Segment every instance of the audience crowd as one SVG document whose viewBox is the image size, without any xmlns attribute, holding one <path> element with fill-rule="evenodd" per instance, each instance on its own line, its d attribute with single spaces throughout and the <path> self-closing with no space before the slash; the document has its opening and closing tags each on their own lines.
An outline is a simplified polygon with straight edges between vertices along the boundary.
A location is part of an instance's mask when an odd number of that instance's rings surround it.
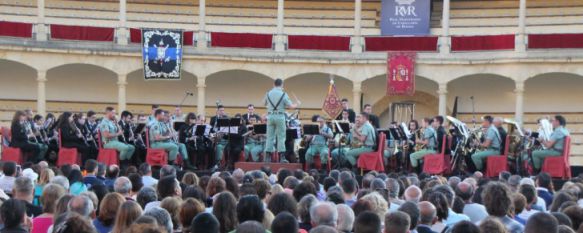
<svg viewBox="0 0 583 233">
<path fill-rule="evenodd" d="M 411 233 L 443 233 L 583 233 L 583 176 L 576 177 L 556 188 L 550 176 L 545 173 L 525 178 L 505 172 L 495 179 L 488 179 L 478 172 L 466 177 L 453 176 L 448 178 L 424 174 L 368 173 L 361 177 L 350 171 L 332 170 L 324 176 L 314 169 L 308 172 L 284 170 L 272 171 L 267 167 L 254 171 L 218 172 L 200 177 L 195 173 L 178 170 L 170 165 L 154 170 L 147 163 L 122 171 L 115 165 L 108 166 L 89 159 L 81 169 L 78 165 L 66 165 L 59 168 L 50 167 L 46 162 L 18 165 L 13 162 L 1 163 L 0 190 L 0 233 L 24 232 L 41 233 L 169 233 L 173 232 L 196 233 Z"/>
</svg>

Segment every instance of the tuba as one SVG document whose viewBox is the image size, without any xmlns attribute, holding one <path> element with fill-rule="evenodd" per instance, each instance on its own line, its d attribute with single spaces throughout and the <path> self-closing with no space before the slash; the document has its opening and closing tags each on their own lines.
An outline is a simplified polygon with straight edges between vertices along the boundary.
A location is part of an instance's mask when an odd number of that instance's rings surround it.
<svg viewBox="0 0 583 233">
<path fill-rule="evenodd" d="M 549 141 L 551 137 L 552 131 L 553 131 L 552 126 L 548 119 L 544 118 L 540 120 L 540 125 L 538 131 L 539 135 L 539 139 L 543 140 L 544 141 Z M 543 149 L 547 149 L 544 145 L 544 143 L 541 143 Z"/>
<path fill-rule="evenodd" d="M 511 119 L 504 119 L 504 123 L 508 124 L 508 136 L 510 137 L 508 148 L 508 152 L 509 156 L 514 156 L 514 157 L 519 155 L 522 147 L 523 145 L 523 139 L 525 136 L 521 129 L 519 124 L 515 121 Z M 504 140 L 506 139 L 501 139 Z"/>
</svg>

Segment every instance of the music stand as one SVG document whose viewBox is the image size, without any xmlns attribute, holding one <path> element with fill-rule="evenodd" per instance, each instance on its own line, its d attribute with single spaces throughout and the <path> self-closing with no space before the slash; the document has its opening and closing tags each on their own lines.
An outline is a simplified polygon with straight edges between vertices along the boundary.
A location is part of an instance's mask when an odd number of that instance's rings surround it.
<svg viewBox="0 0 583 233">
<path fill-rule="evenodd" d="M 297 139 L 301 138 L 301 136 L 300 132 L 298 128 L 290 128 L 286 129 L 286 139 Z"/>
<path fill-rule="evenodd" d="M 220 132 L 228 134 L 238 134 L 238 130 L 241 123 L 240 122 L 240 118 L 219 118 L 221 119 L 217 119 L 217 125 L 219 129 L 219 133 Z"/>
<path fill-rule="evenodd" d="M 320 130 L 319 125 L 312 124 L 302 125 L 303 130 L 303 134 L 306 135 L 318 135 Z"/>
<path fill-rule="evenodd" d="M 197 125 L 195 131 L 195 136 L 203 137 L 204 135 L 208 135 L 208 134 L 210 131 L 210 127 L 207 127 L 207 125 Z"/>
<path fill-rule="evenodd" d="M 266 124 L 254 124 L 253 127 L 253 131 L 255 134 L 259 134 L 263 135 L 267 133 L 267 131 Z"/>
<path fill-rule="evenodd" d="M 173 127 L 174 131 L 179 131 L 182 126 L 186 124 L 184 121 L 174 121 L 173 123 Z"/>
</svg>

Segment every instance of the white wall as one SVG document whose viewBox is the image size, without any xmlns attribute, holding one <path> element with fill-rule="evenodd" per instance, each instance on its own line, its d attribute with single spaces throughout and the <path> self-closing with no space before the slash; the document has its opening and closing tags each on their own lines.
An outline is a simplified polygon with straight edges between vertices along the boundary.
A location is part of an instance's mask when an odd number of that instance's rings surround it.
<svg viewBox="0 0 583 233">
<path fill-rule="evenodd" d="M 37 74 L 35 70 L 22 64 L 5 60 L 0 60 L 0 70 L 3 72 L 0 72 L 0 99 L 20 99 L 35 100 L 37 95 L 37 85 L 36 78 Z"/>
<path fill-rule="evenodd" d="M 216 73 L 206 78 L 206 88 L 205 92 L 206 96 L 206 106 L 215 106 L 217 100 L 220 100 L 224 106 L 246 106 L 249 104 L 253 104 L 256 106 L 264 106 L 262 101 L 267 90 L 271 89 L 273 86 L 273 79 L 260 74 L 248 71 L 238 70 L 233 70 Z"/>
<path fill-rule="evenodd" d="M 127 103 L 134 103 L 157 104 L 163 104 L 178 105 L 183 98 L 186 90 L 194 93 L 194 96 L 188 97 L 184 104 L 187 105 L 196 105 L 196 81 L 197 83 L 195 76 L 189 73 L 182 71 L 181 80 L 152 80 L 146 81 L 141 70 L 135 71 L 129 74 L 127 78 L 128 85 L 127 86 Z"/>
<path fill-rule="evenodd" d="M 91 65 L 81 64 L 72 64 L 53 68 L 47 72 L 46 94 L 48 100 L 66 101 L 75 100 L 93 102 L 117 102 L 117 75 L 111 71 Z"/>
<path fill-rule="evenodd" d="M 507 78 L 492 75 L 480 74 L 460 78 L 452 81 L 448 84 L 447 105 L 449 109 L 453 108 L 455 96 L 459 96 L 458 105 L 458 112 L 472 112 L 472 104 L 470 98 L 472 95 L 474 98 L 476 112 L 515 112 L 515 95 L 514 93 L 515 85 L 513 81 Z"/>
<path fill-rule="evenodd" d="M 525 82 L 524 105 L 524 112 L 583 112 L 583 77 L 571 74 L 555 73 L 547 74 L 532 78 Z"/>
</svg>

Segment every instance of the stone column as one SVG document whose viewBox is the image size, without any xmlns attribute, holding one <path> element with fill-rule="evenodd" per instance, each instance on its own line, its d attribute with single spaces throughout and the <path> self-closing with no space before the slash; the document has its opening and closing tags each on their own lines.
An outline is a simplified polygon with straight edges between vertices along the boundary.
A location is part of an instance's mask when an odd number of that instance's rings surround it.
<svg viewBox="0 0 583 233">
<path fill-rule="evenodd" d="M 37 110 L 38 114 L 45 115 L 46 115 L 46 80 L 47 82 L 46 75 L 46 71 L 44 70 L 38 70 L 37 73 Z"/>
<path fill-rule="evenodd" d="M 526 33 L 525 29 L 526 25 L 526 0 L 520 0 L 519 7 L 519 18 L 518 31 L 516 35 L 515 44 L 515 51 L 520 52 L 525 52 L 527 43 L 526 37 Z"/>
<path fill-rule="evenodd" d="M 520 81 L 516 81 L 515 86 L 515 91 L 514 89 L 516 99 L 515 120 L 521 124 L 521 126 L 524 122 L 523 121 L 523 117 L 524 113 L 523 106 L 524 98 L 523 100 L 524 88 L 524 82 Z"/>
<path fill-rule="evenodd" d="M 197 80 L 197 84 L 196 86 L 198 90 L 197 91 L 197 111 L 198 115 L 205 115 L 205 108 L 206 104 L 205 95 L 205 87 L 206 89 L 205 81 L 206 77 L 204 76 L 202 77 L 198 77 Z"/>
<path fill-rule="evenodd" d="M 119 5 L 119 25 L 117 29 L 117 36 L 116 38 L 117 44 L 122 45 L 127 45 L 128 43 L 129 35 L 129 31 L 126 24 L 127 20 L 126 13 L 126 7 L 127 5 L 126 0 L 120 0 Z"/>
<path fill-rule="evenodd" d="M 443 116 L 445 117 L 447 113 L 446 110 L 447 92 L 447 83 L 440 83 L 439 86 L 439 88 L 437 92 L 439 96 L 439 100 L 438 115 Z"/>
<path fill-rule="evenodd" d="M 48 40 L 48 28 L 46 24 L 45 26 L 45 0 L 37 0 L 37 22 L 35 26 L 36 40 L 39 41 L 44 41 Z"/>
<path fill-rule="evenodd" d="M 355 0 L 354 19 L 354 34 L 352 38 L 350 39 L 352 40 L 351 45 L 352 45 L 351 50 L 354 53 L 361 53 L 363 52 L 363 48 L 361 32 L 361 24 L 362 16 L 361 18 L 362 6 L 362 1 L 360 0 Z"/>
<path fill-rule="evenodd" d="M 451 45 L 449 32 L 449 28 L 450 6 L 450 0 L 443 0 L 442 21 L 442 34 L 440 38 L 439 39 L 439 49 L 441 54 L 449 54 L 451 50 Z"/>
<path fill-rule="evenodd" d="M 362 85 L 362 82 L 358 81 L 359 82 L 354 81 L 353 84 L 353 102 L 354 102 L 353 106 L 354 110 L 357 114 L 361 112 L 362 108 L 361 103 Z"/>
<path fill-rule="evenodd" d="M 127 78 L 127 74 L 118 74 L 118 83 L 117 81 L 118 87 L 118 104 L 117 111 L 121 113 L 122 111 L 126 110 L 126 94 Z"/>
<path fill-rule="evenodd" d="M 286 50 L 286 46 L 285 45 L 286 41 L 286 37 L 284 34 L 284 0 L 278 0 L 277 11 L 277 31 L 275 37 L 275 51 L 282 52 Z"/>
<path fill-rule="evenodd" d="M 196 44 L 198 48 L 206 48 L 208 47 L 207 43 L 208 43 L 206 35 L 206 1 L 204 0 L 199 0 L 199 30 L 197 34 L 197 44 Z"/>
</svg>

